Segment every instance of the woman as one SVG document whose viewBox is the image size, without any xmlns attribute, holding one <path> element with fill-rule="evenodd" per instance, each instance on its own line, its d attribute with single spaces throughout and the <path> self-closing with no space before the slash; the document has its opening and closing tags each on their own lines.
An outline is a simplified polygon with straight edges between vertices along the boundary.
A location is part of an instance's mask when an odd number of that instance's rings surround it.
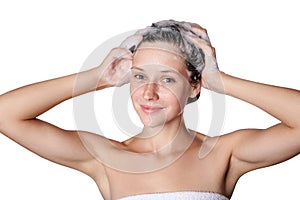
<svg viewBox="0 0 300 200">
<path fill-rule="evenodd" d="M 105 199 L 226 199 L 230 198 L 238 179 L 249 171 L 282 162 L 300 153 L 300 92 L 295 90 L 257 83 L 233 77 L 218 70 L 215 54 L 205 30 L 195 24 L 170 20 L 158 22 L 127 39 L 119 48 L 113 49 L 98 67 L 79 73 L 22 87 L 0 96 L 0 113 L 6 113 L 0 119 L 0 132 L 37 154 L 49 160 L 81 171 L 94 179 Z M 85 131 L 66 131 L 36 118 L 54 106 L 68 99 L 96 90 L 122 85 L 130 81 L 131 100 L 144 126 L 140 134 L 123 142 L 113 141 Z M 256 106 L 278 119 L 280 123 L 266 129 L 249 129 L 239 130 L 217 137 L 212 137 L 187 129 L 183 119 L 183 110 L 186 104 L 197 100 L 202 87 L 221 94 L 225 94 L 240 99 Z"/>
</svg>

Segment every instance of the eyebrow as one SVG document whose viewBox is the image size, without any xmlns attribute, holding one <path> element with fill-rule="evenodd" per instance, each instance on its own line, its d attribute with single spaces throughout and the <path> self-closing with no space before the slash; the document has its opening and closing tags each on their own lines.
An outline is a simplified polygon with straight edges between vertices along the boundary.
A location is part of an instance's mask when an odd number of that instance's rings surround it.
<svg viewBox="0 0 300 200">
<path fill-rule="evenodd" d="M 180 73 L 173 70 L 161 70 L 163 71 L 158 71 L 164 73 L 170 73 L 176 74 Z M 145 70 L 141 68 L 137 67 L 133 67 L 132 70 L 136 70 L 143 71 L 144 73 Z"/>
<path fill-rule="evenodd" d="M 133 66 L 131 69 L 134 70 L 146 71 L 144 69 Z"/>
</svg>

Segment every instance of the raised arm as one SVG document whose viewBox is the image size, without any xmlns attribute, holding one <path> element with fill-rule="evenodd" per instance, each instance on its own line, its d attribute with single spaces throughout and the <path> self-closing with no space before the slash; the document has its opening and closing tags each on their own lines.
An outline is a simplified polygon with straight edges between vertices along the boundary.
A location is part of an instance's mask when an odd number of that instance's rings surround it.
<svg viewBox="0 0 300 200">
<path fill-rule="evenodd" d="M 254 169 L 271 165 L 284 161 L 300 153 L 300 92 L 296 90 L 268 85 L 240 79 L 221 73 L 221 75 L 224 85 L 226 94 L 242 100 L 254 105 L 268 113 L 279 120 L 280 123 L 269 128 L 265 129 L 251 129 L 239 130 L 232 134 L 230 138 L 233 146 L 232 155 L 232 161 L 239 166 L 240 170 L 246 172 Z"/>
<path fill-rule="evenodd" d="M 230 165 L 232 171 L 239 173 L 234 175 L 239 176 L 251 170 L 272 165 L 286 160 L 300 153 L 300 93 L 298 90 L 274 86 L 245 80 L 228 75 L 219 71 L 216 60 L 214 49 L 210 44 L 203 40 L 195 37 L 190 37 L 194 42 L 202 48 L 205 54 L 205 67 L 202 73 L 202 86 L 213 91 L 226 94 L 249 103 L 263 110 L 277 119 L 281 122 L 266 129 L 249 129 L 239 130 L 224 137 L 228 148 L 230 148 L 232 153 Z M 196 26 L 196 29 L 206 34 L 206 31 Z"/>
<path fill-rule="evenodd" d="M 119 79 L 123 76 L 125 72 L 129 70 L 131 55 L 126 49 L 114 49 L 110 53 L 99 67 L 83 72 L 37 83 L 22 87 L 6 93 L 0 96 L 0 132 L 38 155 L 54 162 L 86 172 L 87 164 L 94 159 L 84 147 L 76 131 L 70 131 L 64 130 L 46 122 L 37 119 L 38 116 L 60 103 L 73 97 L 92 91 L 97 90 L 116 85 Z"/>
</svg>

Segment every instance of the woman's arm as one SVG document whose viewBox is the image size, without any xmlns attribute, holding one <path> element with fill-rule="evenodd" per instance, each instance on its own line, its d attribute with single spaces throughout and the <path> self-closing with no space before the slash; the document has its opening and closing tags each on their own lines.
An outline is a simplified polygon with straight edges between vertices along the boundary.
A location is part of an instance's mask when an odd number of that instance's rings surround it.
<svg viewBox="0 0 300 200">
<path fill-rule="evenodd" d="M 82 162 L 87 161 L 91 159 L 91 157 L 82 145 L 76 131 L 66 131 L 46 122 L 37 119 L 38 116 L 58 104 L 72 97 L 73 87 L 78 74 L 81 78 L 85 77 L 86 81 L 82 85 L 81 93 L 85 93 L 91 91 L 95 88 L 97 82 L 97 78 L 92 70 L 89 71 L 41 82 L 22 87 L 6 93 L 0 96 L 0 132 L 21 145 L 39 155 L 47 159 L 63 165 L 75 168 L 80 168 L 80 166 L 76 166 Z"/>
<path fill-rule="evenodd" d="M 230 138 L 233 146 L 232 155 L 232 160 L 235 166 L 239 165 L 240 170 L 244 172 L 258 168 L 267 166 L 284 161 L 300 153 L 300 92 L 296 90 L 263 84 L 245 80 L 234 77 L 221 73 L 225 91 L 226 94 L 247 102 L 263 110 L 279 120 L 281 123 L 266 129 L 251 129 L 239 130 L 232 134 Z"/>
<path fill-rule="evenodd" d="M 223 93 L 247 102 L 263 110 L 279 120 L 280 123 L 269 128 L 261 130 L 257 129 L 247 129 L 235 131 L 234 133 L 226 135 L 226 145 L 230 148 L 232 153 L 230 165 L 231 172 L 236 173 L 234 176 L 239 176 L 248 171 L 282 162 L 300 153 L 300 92 L 296 90 L 263 84 L 241 79 L 228 75 L 219 71 L 217 64 L 214 48 L 206 41 L 198 37 L 190 36 L 191 41 L 198 45 L 205 52 L 205 67 L 202 73 L 202 86 L 208 89 L 219 93 Z M 200 27 L 193 27 L 204 35 L 208 33 Z"/>
<path fill-rule="evenodd" d="M 127 69 L 129 62 L 120 70 L 116 66 L 121 63 L 115 60 L 123 60 L 130 57 L 129 53 L 123 49 L 114 49 L 111 52 L 99 67 L 87 71 L 37 83 L 22 87 L 6 93 L 0 96 L 0 132 L 25 147 L 37 154 L 47 159 L 57 163 L 84 171 L 87 166 L 85 164 L 94 159 L 83 146 L 79 137 L 77 131 L 70 131 L 64 130 L 46 122 L 37 119 L 38 116 L 60 103 L 71 98 L 91 91 L 98 90 L 115 85 Z"/>
</svg>

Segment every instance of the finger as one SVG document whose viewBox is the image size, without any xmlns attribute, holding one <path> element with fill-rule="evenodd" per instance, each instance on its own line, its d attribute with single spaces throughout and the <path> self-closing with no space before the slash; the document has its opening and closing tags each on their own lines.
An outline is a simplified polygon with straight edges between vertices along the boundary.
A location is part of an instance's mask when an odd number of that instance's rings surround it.
<svg viewBox="0 0 300 200">
<path fill-rule="evenodd" d="M 140 35 L 135 34 L 135 35 L 130 36 L 125 39 L 120 45 L 121 49 L 122 48 L 128 49 L 131 53 L 135 52 L 135 51 L 137 47 L 140 43 L 142 41 L 143 37 L 144 36 Z"/>
<path fill-rule="evenodd" d="M 210 63 L 216 66 L 217 66 L 217 64 L 215 48 L 207 44 L 208 43 L 204 40 L 196 37 L 193 37 L 189 39 L 197 46 L 201 49 L 202 49 L 205 55 L 205 61 L 206 63 Z"/>
<path fill-rule="evenodd" d="M 115 68 L 121 60 L 127 60 L 131 62 L 133 58 L 131 52 L 129 50 L 122 48 L 115 48 L 111 50 L 109 54 L 102 63 L 103 69 L 112 68 L 110 69 L 115 69 Z"/>
<path fill-rule="evenodd" d="M 213 51 L 212 48 L 208 42 L 207 44 L 207 41 L 203 39 L 201 39 L 197 37 L 193 36 L 194 37 L 189 36 L 187 39 L 192 43 L 199 47 L 200 48 L 207 54 L 212 54 Z"/>
<path fill-rule="evenodd" d="M 196 44 L 198 44 L 199 43 L 202 41 L 205 42 L 206 45 L 211 45 L 210 42 L 209 42 L 206 40 L 200 37 L 192 32 L 188 31 L 180 31 L 182 35 L 184 38 L 192 43 L 194 43 L 195 45 L 200 46 Z"/>
<path fill-rule="evenodd" d="M 191 30 L 197 35 L 201 38 L 205 40 L 209 43 L 210 43 L 210 40 L 206 29 L 205 29 L 199 25 L 195 23 L 191 23 Z"/>
<path fill-rule="evenodd" d="M 128 71 L 132 68 L 132 64 L 131 60 L 129 60 L 125 58 L 119 58 L 115 59 L 113 62 L 112 60 L 111 66 L 111 70 L 117 71 L 115 70 L 121 71 L 123 72 Z"/>
<path fill-rule="evenodd" d="M 129 83 L 131 75 L 132 62 L 131 62 L 128 60 L 122 59 L 124 60 L 120 60 L 117 65 L 115 69 L 117 69 L 118 73 L 119 78 L 120 77 L 116 84 L 116 86 L 120 87 L 121 86 L 127 83 Z"/>
<path fill-rule="evenodd" d="M 132 60 L 133 58 L 132 53 L 126 48 L 117 48 L 113 49 L 113 54 L 112 54 L 115 60 L 125 59 Z"/>
</svg>

